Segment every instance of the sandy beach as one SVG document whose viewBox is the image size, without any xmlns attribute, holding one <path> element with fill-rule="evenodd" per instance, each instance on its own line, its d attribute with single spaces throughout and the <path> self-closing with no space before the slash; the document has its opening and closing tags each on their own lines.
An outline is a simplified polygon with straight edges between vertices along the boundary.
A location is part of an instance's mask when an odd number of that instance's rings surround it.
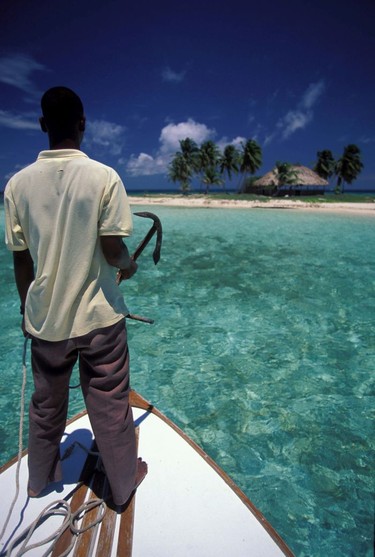
<svg viewBox="0 0 375 557">
<path fill-rule="evenodd" d="M 279 198 L 265 201 L 257 200 L 215 199 L 201 195 L 192 195 L 186 196 L 177 194 L 166 196 L 162 195 L 144 196 L 145 197 L 129 196 L 130 205 L 162 205 L 176 207 L 207 208 L 252 209 L 260 208 L 265 209 L 288 209 L 312 211 L 318 210 L 330 212 L 353 213 L 365 215 L 375 216 L 375 203 L 326 202 L 322 201 L 312 203 L 293 199 Z"/>
</svg>

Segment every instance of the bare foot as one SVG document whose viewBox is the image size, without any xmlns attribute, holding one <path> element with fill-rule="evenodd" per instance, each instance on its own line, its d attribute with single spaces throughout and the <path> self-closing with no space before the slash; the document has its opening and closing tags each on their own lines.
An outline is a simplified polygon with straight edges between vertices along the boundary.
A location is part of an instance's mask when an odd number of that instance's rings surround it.
<svg viewBox="0 0 375 557">
<path fill-rule="evenodd" d="M 114 503 L 112 497 L 106 501 L 108 507 L 114 510 L 118 513 L 122 513 L 128 506 L 132 500 L 134 496 L 137 489 L 140 485 L 144 479 L 148 472 L 148 466 L 147 464 L 140 456 L 137 460 L 137 467 L 135 479 L 135 484 L 133 490 L 130 495 L 127 501 L 120 505 Z"/>
<path fill-rule="evenodd" d="M 137 460 L 137 469 L 135 481 L 135 485 L 134 490 L 136 490 L 142 482 L 148 472 L 148 467 L 147 462 L 143 461 L 141 457 L 140 456 Z"/>
</svg>

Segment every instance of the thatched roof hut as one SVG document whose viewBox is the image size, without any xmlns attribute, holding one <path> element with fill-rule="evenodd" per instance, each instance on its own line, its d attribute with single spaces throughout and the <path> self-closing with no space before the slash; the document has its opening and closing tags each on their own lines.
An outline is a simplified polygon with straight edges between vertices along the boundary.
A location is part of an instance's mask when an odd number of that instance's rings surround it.
<svg viewBox="0 0 375 557">
<path fill-rule="evenodd" d="M 289 171 L 292 179 L 292 183 L 287 183 L 283 182 L 276 167 L 261 178 L 254 181 L 250 186 L 246 188 L 246 193 L 254 193 L 262 195 L 273 196 L 296 195 L 319 195 L 324 194 L 324 189 L 328 186 L 328 182 L 312 170 L 304 166 L 298 165 L 290 165 Z"/>
<path fill-rule="evenodd" d="M 328 186 L 328 182 L 312 170 L 304 166 L 296 165 L 291 165 L 291 169 L 296 176 L 296 180 L 292 187 L 301 186 Z M 282 186 L 285 184 L 279 183 L 278 173 L 276 168 L 271 171 L 267 173 L 261 178 L 255 181 L 254 181 L 253 185 L 262 187 L 267 186 Z"/>
</svg>

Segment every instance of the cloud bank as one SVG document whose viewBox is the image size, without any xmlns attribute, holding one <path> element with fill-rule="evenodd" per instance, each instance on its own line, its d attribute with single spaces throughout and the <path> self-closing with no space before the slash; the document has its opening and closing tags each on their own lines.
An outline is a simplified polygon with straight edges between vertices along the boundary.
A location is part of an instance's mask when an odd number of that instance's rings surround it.
<svg viewBox="0 0 375 557">
<path fill-rule="evenodd" d="M 16 114 L 12 112 L 0 110 L 0 126 L 6 127 L 11 129 L 24 130 L 40 130 L 40 127 L 38 119 L 39 115 L 32 113 Z"/>
<path fill-rule="evenodd" d="M 192 139 L 198 144 L 214 137 L 216 132 L 205 125 L 195 121 L 190 118 L 187 121 L 176 124 L 172 123 L 167 124 L 161 131 L 159 139 L 160 147 L 154 156 L 145 153 L 141 153 L 137 156 L 133 154 L 130 158 L 126 165 L 126 169 L 130 176 L 134 177 L 139 176 L 162 174 L 166 172 L 172 155 L 179 150 L 180 146 L 179 141 L 188 137 Z"/>
<path fill-rule="evenodd" d="M 11 54 L 6 56 L 0 57 L 0 83 L 13 87 L 27 94 L 24 100 L 34 104 L 37 99 L 39 100 L 41 93 L 34 83 L 32 79 L 34 72 L 39 71 L 47 71 L 46 67 L 39 63 L 30 56 L 22 54 Z M 16 113 L 10 110 L 0 110 L 0 126 L 16 130 L 40 130 L 39 121 L 40 112 L 30 111 Z"/>
<path fill-rule="evenodd" d="M 0 82 L 14 87 L 25 92 L 32 97 L 40 97 L 40 92 L 33 82 L 31 76 L 37 71 L 47 71 L 46 67 L 27 55 L 19 54 L 13 54 L 0 58 Z"/>
<path fill-rule="evenodd" d="M 125 127 L 105 120 L 88 120 L 86 124 L 86 129 L 84 139 L 84 143 L 91 148 L 96 148 L 104 151 L 114 156 L 118 156 L 121 154 L 123 146 L 123 136 L 125 131 Z"/>
</svg>

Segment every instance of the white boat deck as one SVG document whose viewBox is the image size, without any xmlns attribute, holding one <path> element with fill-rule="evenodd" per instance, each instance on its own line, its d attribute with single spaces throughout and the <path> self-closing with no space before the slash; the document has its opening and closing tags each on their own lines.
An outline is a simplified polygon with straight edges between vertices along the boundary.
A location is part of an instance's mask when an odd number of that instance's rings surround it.
<svg viewBox="0 0 375 557">
<path fill-rule="evenodd" d="M 79 557 L 86 555 L 132 557 L 207 557 L 213 555 L 217 557 L 232 555 L 236 557 L 276 557 L 293 554 L 248 500 L 244 502 L 238 489 L 233 490 L 229 478 L 223 479 L 215 470 L 216 466 L 204 453 L 196 451 L 193 443 L 157 415 L 138 408 L 133 408 L 134 418 L 139 427 L 139 455 L 149 464 L 148 474 L 136 493 L 133 539 L 131 543 L 131 515 L 127 519 L 107 509 L 108 524 L 91 531 L 79 550 L 78 544 L 70 554 Z M 87 455 L 79 448 L 75 448 L 71 457 L 63 462 L 64 484 L 59 487 L 60 492 L 53 491 L 41 498 L 29 500 L 26 495 L 27 475 L 27 455 L 22 460 L 20 478 L 20 493 L 5 534 L 0 544 L 0 551 L 8 548 L 7 540 L 18 535 L 34 520 L 42 508 L 59 499 L 68 498 L 75 486 Z M 92 435 L 89 418 L 85 415 L 67 426 L 67 436 L 63 441 L 63 450 L 77 439 L 87 447 L 91 447 Z M 0 529 L 3 525 L 15 492 L 15 466 L 11 466 L 1 473 L 0 480 L 2 495 Z M 38 541 L 60 525 L 62 517 L 50 517 L 33 536 L 32 541 Z M 40 557 L 45 549 L 37 548 L 26 553 L 31 556 Z M 108 545 L 108 538 L 113 538 L 113 546 Z M 106 554 L 102 546 L 98 549 L 100 543 L 106 545 Z M 104 537 L 104 527 L 110 530 Z M 17 556 L 16 548 L 10 555 Z M 128 541 L 124 540 L 124 536 L 130 536 Z M 118 548 L 118 539 L 122 540 Z M 119 534 L 120 527 L 124 530 Z"/>
</svg>

